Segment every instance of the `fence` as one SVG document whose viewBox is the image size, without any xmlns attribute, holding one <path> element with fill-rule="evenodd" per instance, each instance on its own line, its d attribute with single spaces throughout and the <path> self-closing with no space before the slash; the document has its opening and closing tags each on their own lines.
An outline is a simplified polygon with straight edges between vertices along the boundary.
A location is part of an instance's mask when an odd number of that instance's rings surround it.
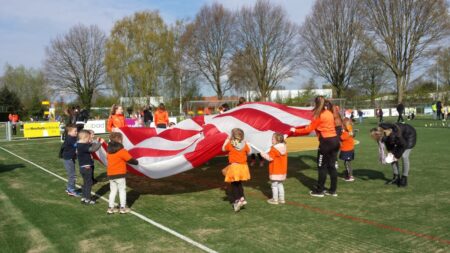
<svg viewBox="0 0 450 253">
<path fill-rule="evenodd" d="M 0 141 L 11 141 L 12 139 L 12 127 L 10 122 L 0 122 Z"/>
</svg>

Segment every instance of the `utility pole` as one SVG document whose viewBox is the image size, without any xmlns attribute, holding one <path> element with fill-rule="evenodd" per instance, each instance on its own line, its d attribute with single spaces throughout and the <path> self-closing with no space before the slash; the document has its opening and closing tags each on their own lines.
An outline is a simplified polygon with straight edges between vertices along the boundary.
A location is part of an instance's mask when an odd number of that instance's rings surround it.
<svg viewBox="0 0 450 253">
<path fill-rule="evenodd" d="M 439 85 L 438 87 L 438 63 L 436 63 L 436 101 L 439 100 L 438 89 Z"/>
<path fill-rule="evenodd" d="M 183 115 L 182 106 L 182 77 L 180 74 L 179 81 L 179 87 L 180 85 L 179 90 L 179 110 L 180 116 Z"/>
</svg>

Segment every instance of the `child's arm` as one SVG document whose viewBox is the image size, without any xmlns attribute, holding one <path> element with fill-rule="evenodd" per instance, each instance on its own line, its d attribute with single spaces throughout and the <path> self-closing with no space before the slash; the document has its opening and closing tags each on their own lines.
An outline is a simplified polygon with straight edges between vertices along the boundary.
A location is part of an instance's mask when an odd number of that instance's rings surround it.
<svg viewBox="0 0 450 253">
<path fill-rule="evenodd" d="M 227 143 L 230 143 L 230 139 L 228 138 L 227 138 L 224 143 L 222 147 L 222 151 L 226 152 L 227 151 L 229 150 L 225 147 L 229 144 Z"/>
<path fill-rule="evenodd" d="M 295 128 L 291 128 L 290 130 L 297 135 L 307 135 L 311 132 L 317 128 L 320 123 L 320 118 L 316 118 L 311 121 L 310 125 L 309 125 L 305 127 Z"/>
<path fill-rule="evenodd" d="M 265 160 L 269 161 L 272 161 L 273 160 L 270 156 L 269 154 L 261 152 L 260 154 L 262 158 L 263 157 Z"/>
</svg>

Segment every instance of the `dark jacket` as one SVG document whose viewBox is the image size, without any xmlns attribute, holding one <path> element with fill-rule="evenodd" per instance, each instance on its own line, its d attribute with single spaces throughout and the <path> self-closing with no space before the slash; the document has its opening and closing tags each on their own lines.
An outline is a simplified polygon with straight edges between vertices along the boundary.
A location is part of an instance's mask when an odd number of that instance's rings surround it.
<svg viewBox="0 0 450 253">
<path fill-rule="evenodd" d="M 143 111 L 144 121 L 145 123 L 150 122 L 154 121 L 153 120 L 153 116 L 151 110 L 145 110 Z"/>
<path fill-rule="evenodd" d="M 64 160 L 68 160 L 75 159 L 76 157 L 76 153 L 77 137 L 72 137 L 74 136 L 67 135 L 61 148 L 62 157 Z"/>
<path fill-rule="evenodd" d="M 393 153 L 393 154 L 398 160 L 402 155 L 406 149 L 411 149 L 415 147 L 416 143 L 416 132 L 415 128 L 410 125 L 398 123 L 394 124 L 390 123 L 380 123 L 379 126 L 384 129 L 391 129 L 392 133 L 388 136 L 383 137 L 382 142 L 385 144 L 388 151 Z"/>
<path fill-rule="evenodd" d="M 80 167 L 89 166 L 93 166 L 94 162 L 91 156 L 91 153 L 96 151 L 101 147 L 101 143 L 77 143 L 77 152 L 78 162 Z"/>
<path fill-rule="evenodd" d="M 397 112 L 400 114 L 404 114 L 403 113 L 405 109 L 403 104 L 401 102 L 399 105 L 398 103 L 396 110 L 397 108 Z"/>
</svg>

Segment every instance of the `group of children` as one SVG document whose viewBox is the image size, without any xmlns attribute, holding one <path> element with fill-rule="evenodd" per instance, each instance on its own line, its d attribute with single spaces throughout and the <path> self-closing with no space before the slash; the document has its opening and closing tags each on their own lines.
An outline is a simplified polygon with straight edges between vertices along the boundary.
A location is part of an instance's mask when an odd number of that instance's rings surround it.
<svg viewBox="0 0 450 253">
<path fill-rule="evenodd" d="M 68 179 L 66 193 L 70 196 L 75 196 L 79 198 L 80 194 L 76 192 L 76 172 L 75 165 L 77 159 L 79 165 L 80 173 L 83 179 L 81 198 L 81 203 L 87 205 L 92 205 L 97 203 L 91 194 L 92 186 L 95 182 L 94 175 L 94 162 L 92 154 L 98 150 L 104 142 L 101 138 L 95 138 L 93 130 L 77 130 L 77 126 L 73 124 L 68 124 L 66 128 L 67 135 L 60 149 L 60 156 L 63 160 L 64 166 L 66 170 Z M 130 209 L 126 207 L 126 163 L 137 165 L 138 161 L 131 156 L 124 148 L 122 144 L 123 138 L 121 133 L 116 132 L 112 132 L 109 137 L 109 141 L 107 151 L 107 175 L 109 179 L 110 188 L 109 203 L 107 213 L 112 214 L 119 212 L 123 214 L 130 212 Z M 119 208 L 115 208 L 115 199 L 118 192 L 119 194 Z"/>
<path fill-rule="evenodd" d="M 221 171 L 225 177 L 225 182 L 231 184 L 231 193 L 234 212 L 238 212 L 241 208 L 247 204 L 244 193 L 242 182 L 251 179 L 249 168 L 247 164 L 247 157 L 251 151 L 251 147 L 244 139 L 244 133 L 242 129 L 236 128 L 232 130 L 230 137 L 223 144 L 222 150 L 228 154 L 229 165 Z M 286 179 L 287 173 L 287 165 L 288 159 L 287 148 L 284 135 L 275 132 L 272 137 L 272 145 L 268 153 L 261 152 L 261 156 L 269 162 L 269 178 L 271 182 L 272 198 L 266 201 L 270 204 L 276 205 L 285 203 L 285 192 L 283 183 Z M 350 183 L 354 181 L 351 165 L 351 161 L 354 160 L 354 145 L 352 121 L 348 117 L 343 120 L 342 128 L 340 132 L 340 138 L 341 142 L 339 159 L 343 160 L 346 169 L 344 172 L 345 176 L 344 180 Z"/>
</svg>

